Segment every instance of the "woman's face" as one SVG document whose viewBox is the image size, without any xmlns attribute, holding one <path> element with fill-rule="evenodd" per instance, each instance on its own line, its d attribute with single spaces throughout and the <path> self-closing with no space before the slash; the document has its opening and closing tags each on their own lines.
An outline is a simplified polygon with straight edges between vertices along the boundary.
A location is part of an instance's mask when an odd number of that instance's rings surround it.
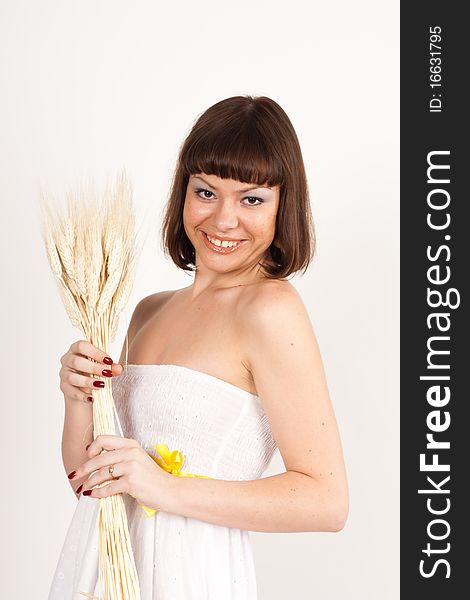
<svg viewBox="0 0 470 600">
<path fill-rule="evenodd" d="M 216 176 L 202 173 L 190 176 L 186 192 L 183 219 L 185 230 L 196 251 L 196 264 L 202 263 L 212 270 L 223 272 L 257 264 L 272 242 L 276 231 L 276 218 L 279 202 L 279 186 L 271 187 L 259 187 L 255 184 L 247 184 L 233 179 L 222 179 Z"/>
</svg>

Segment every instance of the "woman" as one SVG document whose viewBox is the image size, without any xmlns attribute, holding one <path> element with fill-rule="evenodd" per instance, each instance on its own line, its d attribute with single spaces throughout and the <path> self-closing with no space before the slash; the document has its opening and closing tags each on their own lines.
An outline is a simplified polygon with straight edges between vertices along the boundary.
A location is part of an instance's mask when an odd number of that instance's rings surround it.
<svg viewBox="0 0 470 600">
<path fill-rule="evenodd" d="M 180 150 L 172 188 L 163 223 L 164 249 L 179 268 L 194 271 L 194 282 L 186 288 L 156 293 L 141 300 L 134 310 L 119 363 L 113 363 L 103 351 L 82 340 L 73 344 L 61 360 L 60 379 L 66 407 L 62 449 L 65 469 L 84 509 L 74 516 L 57 570 L 50 599 L 77 589 L 81 581 L 96 584 L 90 571 L 96 563 L 96 544 L 85 551 L 84 535 L 91 537 L 98 503 L 86 500 L 123 492 L 143 600 L 250 600 L 258 597 L 248 530 L 268 532 L 338 531 L 343 528 L 348 512 L 347 482 L 339 435 L 316 339 L 302 300 L 286 277 L 307 267 L 313 255 L 314 240 L 306 178 L 300 147 L 290 120 L 278 104 L 266 97 L 237 96 L 217 103 L 200 116 Z M 100 436 L 93 441 L 90 428 L 92 389 L 105 385 L 101 377 L 113 377 L 113 392 L 124 436 Z M 183 471 L 196 476 L 174 476 L 151 459 L 156 442 L 183 453 Z M 260 478 L 277 446 L 287 471 L 267 478 Z"/>
</svg>

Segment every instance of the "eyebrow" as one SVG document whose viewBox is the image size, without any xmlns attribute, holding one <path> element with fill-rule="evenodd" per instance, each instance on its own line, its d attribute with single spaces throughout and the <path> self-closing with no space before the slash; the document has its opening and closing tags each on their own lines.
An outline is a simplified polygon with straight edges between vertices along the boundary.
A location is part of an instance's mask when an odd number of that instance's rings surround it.
<svg viewBox="0 0 470 600">
<path fill-rule="evenodd" d="M 240 190 L 237 190 L 236 193 L 244 193 L 255 190 L 261 190 L 265 189 L 268 190 L 272 190 L 272 188 L 270 187 L 258 186 L 256 187 L 248 188 Z M 202 181 L 209 187 L 210 187 L 215 190 L 218 191 L 216 187 L 213 186 L 206 181 L 201 177 L 193 177 L 193 179 L 198 179 Z"/>
</svg>

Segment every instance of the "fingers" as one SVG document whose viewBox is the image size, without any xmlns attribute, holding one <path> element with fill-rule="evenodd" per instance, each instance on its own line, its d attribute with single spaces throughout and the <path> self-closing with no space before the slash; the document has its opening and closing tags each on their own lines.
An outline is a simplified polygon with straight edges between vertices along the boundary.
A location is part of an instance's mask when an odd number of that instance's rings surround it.
<svg viewBox="0 0 470 600">
<path fill-rule="evenodd" d="M 93 395 L 92 397 L 93 390 L 89 387 L 77 387 L 67 382 L 68 376 L 64 379 L 65 376 L 61 376 L 60 389 L 68 399 L 89 403 L 93 402 Z"/>
<path fill-rule="evenodd" d="M 104 382 L 101 382 L 101 380 L 83 375 L 70 370 L 66 370 L 61 376 L 63 387 L 69 390 L 74 387 L 79 388 L 83 388 L 89 390 L 97 389 L 98 387 L 95 382 L 100 382 L 99 387 L 104 387 Z"/>
<path fill-rule="evenodd" d="M 98 385 L 102 389 L 105 385 L 104 381 L 94 378 L 85 376 L 66 369 L 63 369 L 60 374 L 60 388 L 66 398 L 81 401 L 87 401 L 90 397 L 93 401 L 92 391 L 98 389 Z"/>
<path fill-rule="evenodd" d="M 77 480 L 83 477 L 93 474 L 100 469 L 104 468 L 108 469 L 110 465 L 114 465 L 120 462 L 124 459 L 123 450 L 116 450 L 114 451 L 108 451 L 87 461 L 76 470 L 74 476 L 69 478 L 72 480 Z"/>
<path fill-rule="evenodd" d="M 100 362 L 94 362 L 89 359 L 77 354 L 71 354 L 67 362 L 66 366 L 70 369 L 85 375 L 110 376 L 111 369 L 110 365 Z"/>
<path fill-rule="evenodd" d="M 88 388 L 83 388 L 79 387 L 76 392 L 77 396 L 77 400 L 80 400 L 87 403 L 88 404 L 93 402 L 94 400 L 92 395 L 92 391 Z"/>
<path fill-rule="evenodd" d="M 126 467 L 127 463 L 123 462 L 117 462 L 112 464 L 113 468 L 113 474 L 109 473 L 110 464 L 101 468 L 94 472 L 82 485 L 77 491 L 77 493 L 87 491 L 85 490 L 91 489 L 107 481 L 112 481 L 117 479 L 126 475 Z"/>
<path fill-rule="evenodd" d="M 90 358 L 98 362 L 98 363 L 109 364 L 109 360 L 104 360 L 110 358 L 106 353 L 92 344 L 86 340 L 79 340 L 70 345 L 70 352 L 73 354 L 78 354 L 83 356 L 86 358 Z"/>
<path fill-rule="evenodd" d="M 136 440 L 109 435 L 100 435 L 90 444 L 86 452 L 90 459 L 78 468 L 75 473 L 70 479 L 79 479 L 88 475 L 104 467 L 108 467 L 117 463 L 136 459 L 142 454 L 148 455 Z"/>
<path fill-rule="evenodd" d="M 106 386 L 103 378 L 108 378 L 122 374 L 123 368 L 120 364 L 114 364 L 109 356 L 103 351 L 86 340 L 78 340 L 71 345 L 69 351 L 61 357 L 60 382 L 60 388 L 64 395 L 72 399 L 88 402 L 92 399 L 92 390 Z"/>
<path fill-rule="evenodd" d="M 111 435 L 98 435 L 87 449 L 87 453 L 90 458 L 92 458 L 98 455 L 104 450 L 111 451 L 109 450 L 130 449 L 135 449 L 145 452 L 137 440 L 134 439 Z"/>
<path fill-rule="evenodd" d="M 114 495 L 119 493 L 123 493 L 127 491 L 127 485 L 125 479 L 118 479 L 110 481 L 110 483 L 101 487 L 96 487 L 92 489 L 88 489 L 81 491 L 84 495 L 95 498 L 102 498 Z"/>
</svg>

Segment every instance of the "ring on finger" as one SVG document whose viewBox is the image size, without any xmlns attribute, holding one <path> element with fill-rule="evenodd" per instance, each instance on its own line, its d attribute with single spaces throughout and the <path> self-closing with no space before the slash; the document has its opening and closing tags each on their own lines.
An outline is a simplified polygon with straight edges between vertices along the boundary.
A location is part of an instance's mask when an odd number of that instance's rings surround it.
<svg viewBox="0 0 470 600">
<path fill-rule="evenodd" d="M 113 473 L 114 471 L 114 465 L 110 465 L 108 469 L 109 474 L 110 474 L 113 479 L 116 479 L 116 475 L 115 477 Z"/>
</svg>

